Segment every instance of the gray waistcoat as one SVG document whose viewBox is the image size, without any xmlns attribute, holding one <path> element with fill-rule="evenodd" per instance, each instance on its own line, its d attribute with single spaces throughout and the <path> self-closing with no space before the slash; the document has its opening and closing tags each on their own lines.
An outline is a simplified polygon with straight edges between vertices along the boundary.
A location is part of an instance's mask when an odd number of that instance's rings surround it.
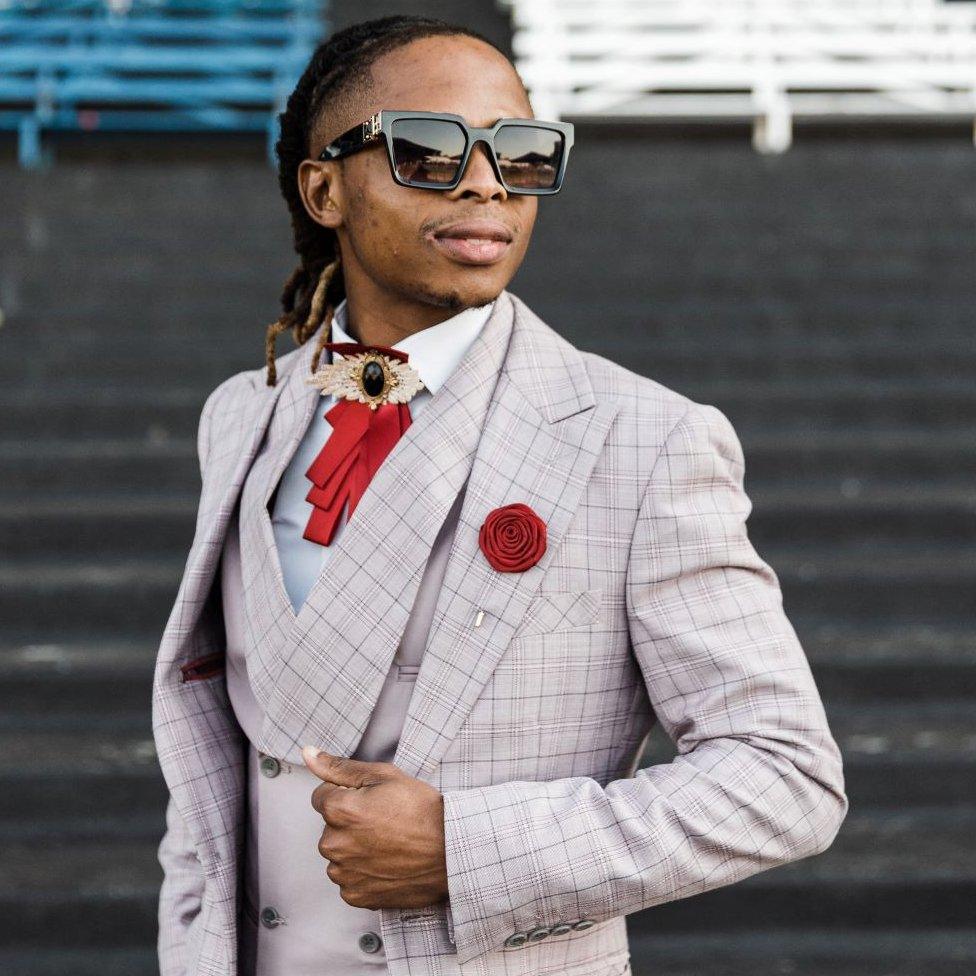
<svg viewBox="0 0 976 976">
<path fill-rule="evenodd" d="M 313 790 L 322 782 L 305 768 L 256 751 L 264 718 L 253 688 L 266 689 L 273 678 L 268 663 L 274 660 L 281 641 L 288 640 L 296 616 L 283 584 L 268 506 L 270 497 L 308 424 L 289 425 L 272 420 L 265 441 L 245 481 L 237 514 L 230 520 L 222 558 L 221 583 L 227 642 L 227 685 L 233 709 L 249 741 L 248 814 L 239 976 L 381 976 L 388 971 L 381 937 L 380 912 L 354 907 L 342 900 L 339 887 L 326 876 L 327 863 L 316 848 L 325 823 L 309 802 Z M 351 758 L 390 762 L 394 756 L 426 642 L 463 498 L 463 488 L 443 525 L 432 550 L 407 627 L 367 727 Z M 252 620 L 274 618 L 275 624 L 264 633 L 255 633 Z M 272 614 L 252 612 L 259 600 Z M 345 517 L 334 542 L 344 529 Z"/>
</svg>

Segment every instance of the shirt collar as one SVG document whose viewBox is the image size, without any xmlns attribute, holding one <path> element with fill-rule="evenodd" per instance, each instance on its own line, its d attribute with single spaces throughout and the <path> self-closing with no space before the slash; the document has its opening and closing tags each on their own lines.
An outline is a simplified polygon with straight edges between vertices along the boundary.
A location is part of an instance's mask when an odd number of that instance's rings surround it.
<svg viewBox="0 0 976 976">
<path fill-rule="evenodd" d="M 489 318 L 494 306 L 492 302 L 484 306 L 468 308 L 449 318 L 405 337 L 390 347 L 408 353 L 408 364 L 416 370 L 426 388 L 433 395 L 454 371 Z M 331 342 L 356 342 L 346 331 L 346 302 L 344 298 L 335 309 L 333 314 Z"/>
</svg>

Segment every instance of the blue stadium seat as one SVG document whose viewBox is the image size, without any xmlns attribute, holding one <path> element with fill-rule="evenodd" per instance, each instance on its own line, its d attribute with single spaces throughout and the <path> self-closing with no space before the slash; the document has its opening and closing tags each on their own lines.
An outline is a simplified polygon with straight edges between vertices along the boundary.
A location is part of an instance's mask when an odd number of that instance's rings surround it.
<svg viewBox="0 0 976 976">
<path fill-rule="evenodd" d="M 268 160 L 274 163 L 277 117 L 316 45 L 327 33 L 328 0 L 0 0 L 0 129 L 19 132 L 18 155 L 22 166 L 35 167 L 50 158 L 42 147 L 42 134 L 50 130 L 173 132 L 217 130 L 266 133 Z"/>
</svg>

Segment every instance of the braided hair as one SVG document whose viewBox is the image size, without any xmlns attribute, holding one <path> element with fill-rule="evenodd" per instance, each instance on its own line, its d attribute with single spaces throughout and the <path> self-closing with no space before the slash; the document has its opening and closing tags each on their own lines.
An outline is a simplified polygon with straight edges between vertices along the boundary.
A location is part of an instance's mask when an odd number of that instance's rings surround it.
<svg viewBox="0 0 976 976">
<path fill-rule="evenodd" d="M 302 345 L 326 322 L 314 353 L 311 369 L 315 371 L 325 344 L 330 341 L 332 313 L 345 294 L 338 239 L 334 230 L 319 225 L 306 211 L 299 191 L 297 174 L 300 163 L 310 155 L 309 139 L 321 114 L 329 110 L 330 103 L 359 84 L 369 84 L 369 68 L 381 56 L 416 39 L 440 35 L 467 35 L 500 49 L 476 31 L 434 18 L 409 15 L 394 15 L 353 24 L 319 44 L 287 102 L 285 111 L 279 114 L 280 136 L 276 143 L 279 188 L 290 210 L 295 249 L 300 262 L 285 282 L 281 296 L 282 315 L 266 329 L 267 386 L 276 385 L 275 338 L 290 327 L 297 347 Z"/>
</svg>

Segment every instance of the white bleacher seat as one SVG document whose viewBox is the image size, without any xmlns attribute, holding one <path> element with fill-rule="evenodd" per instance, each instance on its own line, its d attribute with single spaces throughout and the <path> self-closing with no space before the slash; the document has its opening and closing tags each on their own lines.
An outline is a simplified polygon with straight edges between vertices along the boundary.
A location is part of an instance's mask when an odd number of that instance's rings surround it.
<svg viewBox="0 0 976 976">
<path fill-rule="evenodd" d="M 976 115 L 976 2 L 972 0 L 615 0 L 497 0 L 511 11 L 515 60 L 540 118 L 752 120 L 757 150 L 779 152 L 791 145 L 793 118 L 826 118 L 911 120 L 945 118 L 972 120 Z"/>
</svg>

